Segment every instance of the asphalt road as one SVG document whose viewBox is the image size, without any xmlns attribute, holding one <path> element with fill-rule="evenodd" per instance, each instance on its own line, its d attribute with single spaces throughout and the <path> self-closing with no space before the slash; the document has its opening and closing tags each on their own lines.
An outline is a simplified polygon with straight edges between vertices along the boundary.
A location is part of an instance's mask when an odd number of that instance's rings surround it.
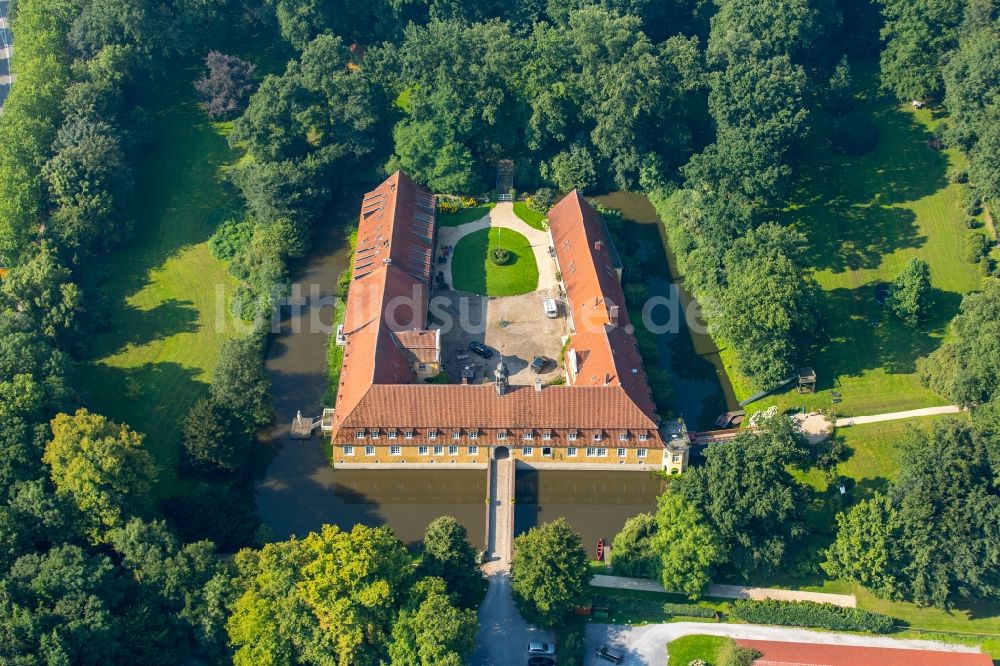
<svg viewBox="0 0 1000 666">
<path fill-rule="evenodd" d="M 10 90 L 10 70 L 9 65 L 10 47 L 12 44 L 12 36 L 7 17 L 9 4 L 9 0 L 0 0 L 0 105 L 1 107 Z"/>
<path fill-rule="evenodd" d="M 489 587 L 485 598 L 479 609 L 479 631 L 476 638 L 476 647 L 468 662 L 473 666 L 522 666 L 528 662 L 527 646 L 529 642 L 554 642 L 552 634 L 532 626 L 523 620 L 515 607 L 511 593 L 511 581 L 508 573 L 504 571 L 492 573 L 489 577 Z"/>
<path fill-rule="evenodd" d="M 881 637 L 814 631 L 794 628 L 736 624 L 714 624 L 685 622 L 636 626 L 589 624 L 586 631 L 587 649 L 584 665 L 589 666 L 606 666 L 610 663 L 597 658 L 594 653 L 600 646 L 605 644 L 625 652 L 624 666 L 662 666 L 667 663 L 667 643 L 684 635 L 705 634 L 736 638 L 855 646 L 949 651 L 954 652 L 979 652 L 976 648 L 924 640 L 905 640 Z"/>
</svg>

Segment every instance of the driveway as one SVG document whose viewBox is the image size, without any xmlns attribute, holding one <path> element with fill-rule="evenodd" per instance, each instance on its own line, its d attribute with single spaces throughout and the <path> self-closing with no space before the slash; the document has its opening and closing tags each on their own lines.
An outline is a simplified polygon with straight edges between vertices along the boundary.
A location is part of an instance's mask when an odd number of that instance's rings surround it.
<svg viewBox="0 0 1000 666">
<path fill-rule="evenodd" d="M 1 108 L 10 90 L 11 80 L 11 75 L 9 66 L 12 47 L 12 35 L 10 28 L 8 16 L 9 6 L 9 0 L 0 0 L 0 106 Z"/>
<path fill-rule="evenodd" d="M 505 572 L 495 572 L 489 575 L 489 587 L 485 598 L 479 609 L 479 631 L 476 638 L 476 647 L 468 662 L 473 666 L 519 666 L 527 662 L 527 646 L 529 642 L 554 642 L 554 635 L 530 625 L 522 619 L 515 606 L 512 598 L 510 576 Z"/>
<path fill-rule="evenodd" d="M 912 649 L 972 653 L 980 652 L 977 648 L 930 641 L 832 633 L 793 628 L 738 624 L 682 622 L 678 623 L 656 624 L 634 627 L 621 625 L 589 624 L 586 631 L 587 647 L 585 662 L 586 666 L 607 666 L 608 662 L 598 659 L 594 653 L 600 646 L 605 644 L 622 650 L 626 655 L 624 666 L 664 666 L 667 662 L 667 643 L 674 639 L 693 634 L 704 634 L 744 639 L 871 647 Z"/>
</svg>

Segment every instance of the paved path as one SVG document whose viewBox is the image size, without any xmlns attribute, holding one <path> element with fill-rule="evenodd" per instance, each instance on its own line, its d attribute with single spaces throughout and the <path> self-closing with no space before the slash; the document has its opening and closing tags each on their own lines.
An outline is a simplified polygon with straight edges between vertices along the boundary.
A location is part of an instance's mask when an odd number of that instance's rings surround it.
<svg viewBox="0 0 1000 666">
<path fill-rule="evenodd" d="M 705 596 L 722 598 L 763 600 L 764 599 L 774 599 L 786 601 L 812 601 L 820 603 L 828 603 L 844 607 L 856 607 L 856 599 L 854 595 L 845 595 L 781 589 L 752 587 L 731 585 L 710 585 Z M 650 579 L 603 575 L 594 575 L 589 583 L 596 587 L 638 590 L 665 593 L 665 589 L 659 582 Z"/>
<path fill-rule="evenodd" d="M 555 262 L 549 252 L 551 244 L 548 232 L 538 230 L 528 225 L 514 214 L 512 202 L 499 202 L 487 215 L 478 220 L 453 227 L 438 227 L 438 246 L 449 245 L 455 248 L 459 240 L 470 233 L 491 227 L 498 227 L 514 230 L 526 237 L 533 251 L 539 275 L 537 290 L 547 289 L 556 287 L 558 283 L 555 277 L 556 269 Z M 438 270 L 443 270 L 447 284 L 452 285 L 451 257 L 442 268 L 439 266 Z"/>
<path fill-rule="evenodd" d="M 739 624 L 681 622 L 679 623 L 655 624 L 634 627 L 618 625 L 590 624 L 586 628 L 587 648 L 585 662 L 587 666 L 606 666 L 607 662 L 602 661 L 594 655 L 595 650 L 605 644 L 622 650 L 626 656 L 623 666 L 662 666 L 667 663 L 667 643 L 674 639 L 693 634 L 705 634 L 743 639 L 814 643 L 820 644 L 899 648 L 970 653 L 980 652 L 977 648 L 931 641 L 832 633 L 793 628 Z"/>
<path fill-rule="evenodd" d="M 492 473 L 490 477 L 489 542 L 487 546 L 491 560 L 484 568 L 489 573 L 509 571 L 513 551 L 514 513 L 513 495 L 515 462 L 513 457 L 499 460 L 491 459 Z"/>
<path fill-rule="evenodd" d="M 529 642 L 554 642 L 553 634 L 534 627 L 525 622 L 516 609 L 511 593 L 511 582 L 508 572 L 493 572 L 489 577 L 489 587 L 485 598 L 479 609 L 479 630 L 476 637 L 476 648 L 467 662 L 473 666 L 520 666 L 527 663 L 527 646 Z"/>
<path fill-rule="evenodd" d="M 958 413 L 963 411 L 961 407 L 957 405 L 942 406 L 889 413 L 874 415 L 839 418 L 836 422 L 836 427 L 845 427 L 856 425 L 906 419 L 917 417 Z"/>
</svg>

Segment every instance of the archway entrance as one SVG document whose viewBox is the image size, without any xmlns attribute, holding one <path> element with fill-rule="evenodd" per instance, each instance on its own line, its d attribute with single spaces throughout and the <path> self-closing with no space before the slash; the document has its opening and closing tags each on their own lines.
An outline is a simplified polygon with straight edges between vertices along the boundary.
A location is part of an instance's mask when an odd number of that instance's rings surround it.
<svg viewBox="0 0 1000 666">
<path fill-rule="evenodd" d="M 504 446 L 497 446 L 494 450 L 494 458 L 498 460 L 506 459 L 510 456 L 508 447 Z"/>
</svg>

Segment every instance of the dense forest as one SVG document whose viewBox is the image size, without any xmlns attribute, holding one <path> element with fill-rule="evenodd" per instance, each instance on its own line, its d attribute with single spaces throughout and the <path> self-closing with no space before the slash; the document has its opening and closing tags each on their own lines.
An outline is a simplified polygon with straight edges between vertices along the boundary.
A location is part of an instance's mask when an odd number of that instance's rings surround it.
<svg viewBox="0 0 1000 666">
<path fill-rule="evenodd" d="M 0 117 L 0 265 L 9 270 L 0 288 L 0 658 L 15 664 L 218 663 L 459 664 L 470 649 L 481 582 L 463 528 L 447 518 L 432 524 L 416 562 L 388 530 L 361 527 L 268 544 L 253 511 L 251 444 L 254 430 L 271 419 L 262 359 L 271 311 L 289 259 L 307 252 L 311 228 L 392 168 L 400 168 L 433 190 L 476 195 L 489 190 L 497 158 L 516 159 L 519 190 L 645 191 L 660 211 L 687 283 L 709 310 L 714 333 L 737 350 L 740 369 L 762 387 L 780 381 L 801 361 L 815 327 L 815 284 L 800 259 L 805 238 L 774 220 L 786 197 L 796 148 L 813 129 L 807 109 L 819 102 L 843 117 L 847 145 L 865 131 L 848 93 L 852 58 L 879 58 L 882 88 L 903 102 L 918 100 L 949 114 L 938 140 L 966 153 L 969 209 L 993 208 L 1000 199 L 1000 30 L 993 0 L 669 0 L 527 0 L 515 2 L 284 0 L 17 0 L 12 9 L 17 81 Z M 241 202 L 222 221 L 211 245 L 242 283 L 233 308 L 256 324 L 251 335 L 226 344 L 210 390 L 187 417 L 180 472 L 196 491 L 163 499 L 148 492 L 157 473 L 138 431 L 84 408 L 77 375 L 90 334 L 110 327 L 103 259 L 123 250 L 136 227 L 136 164 L 155 129 L 143 105 L 173 69 L 189 72 L 188 89 L 212 116 L 234 120 L 231 141 L 248 152 L 228 177 Z M 890 488 L 844 513 L 823 567 L 887 596 L 946 606 L 956 599 L 995 596 L 998 589 L 1000 356 L 995 343 L 1000 290 L 989 287 L 966 298 L 948 341 L 922 368 L 929 386 L 975 410 L 971 424 L 952 423 L 907 443 L 903 472 Z M 806 455 L 798 436 L 777 424 L 735 446 L 711 448 L 703 465 L 670 487 L 658 514 L 631 525 L 640 570 L 694 594 L 719 571 L 742 575 L 776 572 L 803 538 L 802 489 L 788 473 Z M 247 43 L 277 38 L 284 64 L 264 77 L 255 72 Z M 518 601 L 548 622 L 579 596 L 575 591 L 553 609 L 534 606 L 525 588 Z M 550 537 L 579 550 L 562 525 Z M 919 316 L 919 285 L 905 314 Z"/>
</svg>

